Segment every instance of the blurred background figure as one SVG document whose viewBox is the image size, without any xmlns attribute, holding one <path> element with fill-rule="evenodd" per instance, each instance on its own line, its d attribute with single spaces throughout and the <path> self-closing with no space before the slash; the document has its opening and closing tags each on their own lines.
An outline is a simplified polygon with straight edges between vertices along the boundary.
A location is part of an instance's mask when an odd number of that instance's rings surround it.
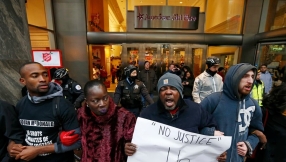
<svg viewBox="0 0 286 162">
<path fill-rule="evenodd" d="M 186 72 L 188 71 L 192 71 L 191 70 L 189 66 L 184 66 L 181 68 L 181 72 L 180 77 L 183 78 L 184 77 Z"/>
<path fill-rule="evenodd" d="M 266 149 L 264 149 L 261 153 L 263 154 L 257 156 L 257 161 L 262 162 L 282 162 L 286 161 L 286 156 L 285 152 L 286 148 L 286 97 L 286 84 L 284 83 L 283 83 L 279 86 L 275 87 L 271 90 L 269 95 L 265 96 L 265 97 L 262 102 L 264 110 L 264 115 L 266 119 L 266 125 L 264 131 L 265 136 L 266 134 L 267 140 Z"/>
<path fill-rule="evenodd" d="M 193 101 L 192 92 L 194 83 L 194 79 L 195 79 L 192 72 L 190 71 L 186 71 L 184 76 L 182 79 L 183 91 L 183 98 L 185 99 L 189 99 Z"/>
<path fill-rule="evenodd" d="M 93 65 L 93 79 L 99 79 L 100 81 L 100 71 L 98 67 L 94 62 Z"/>
<path fill-rule="evenodd" d="M 115 84 L 115 81 L 117 70 L 113 64 L 111 70 L 112 80 L 112 84 Z"/>
<path fill-rule="evenodd" d="M 225 73 L 225 68 L 223 67 L 219 67 L 218 69 L 218 73 L 216 74 L 218 74 L 222 77 L 222 81 L 224 81 Z"/>
<path fill-rule="evenodd" d="M 104 67 L 105 66 L 101 66 L 100 71 L 100 78 L 104 83 L 106 81 L 107 77 L 107 72 Z"/>
<path fill-rule="evenodd" d="M 268 94 L 269 94 L 271 89 L 273 85 L 271 84 L 273 84 L 272 81 L 272 77 L 268 70 L 267 71 L 267 66 L 266 64 L 262 64 L 260 67 L 261 74 L 260 78 L 263 82 L 265 87 L 265 93 Z"/>
<path fill-rule="evenodd" d="M 126 79 L 119 81 L 116 88 L 114 95 L 114 101 L 116 105 L 122 104 L 120 105 L 125 108 L 131 112 L 137 117 L 138 117 L 142 109 L 143 104 L 142 106 L 141 96 L 141 94 L 148 103 L 148 105 L 152 104 L 154 102 L 150 96 L 146 87 L 141 81 L 137 79 L 138 75 L 138 73 L 137 68 L 133 65 L 128 65 L 124 70 L 124 74 L 125 72 Z"/>
<path fill-rule="evenodd" d="M 150 68 L 150 63 L 147 61 L 145 61 L 144 65 L 144 69 L 140 71 L 139 76 L 138 74 L 138 79 L 143 82 L 146 87 L 151 98 L 153 98 L 153 92 L 156 86 L 157 82 L 157 78 L 156 74 L 154 70 Z M 142 102 L 144 108 L 145 106 L 145 100 L 143 96 L 142 97 Z"/>
<path fill-rule="evenodd" d="M 262 101 L 264 94 L 264 84 L 260 79 L 260 77 L 261 73 L 259 69 L 257 72 L 256 80 L 254 81 L 254 85 L 252 90 L 251 93 L 251 97 L 257 101 L 260 107 L 262 107 Z"/>
<path fill-rule="evenodd" d="M 56 70 L 54 74 L 53 75 L 53 80 L 51 81 L 58 83 L 63 89 L 63 93 L 64 97 L 68 100 L 73 104 L 74 104 L 75 108 L 77 108 L 81 107 L 81 104 L 84 100 L 84 96 L 83 91 L 80 85 L 76 81 L 69 77 L 68 69 L 64 68 L 62 68 L 57 70 Z"/>
</svg>

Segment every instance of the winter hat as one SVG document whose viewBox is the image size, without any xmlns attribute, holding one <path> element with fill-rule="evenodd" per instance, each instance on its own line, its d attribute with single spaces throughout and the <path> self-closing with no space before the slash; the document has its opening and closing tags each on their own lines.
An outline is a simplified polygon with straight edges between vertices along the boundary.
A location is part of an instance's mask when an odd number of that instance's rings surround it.
<svg viewBox="0 0 286 162">
<path fill-rule="evenodd" d="M 161 87 L 166 86 L 171 86 L 176 88 L 180 94 L 181 98 L 183 98 L 183 93 L 182 95 L 183 87 L 181 82 L 181 78 L 178 76 L 174 74 L 168 72 L 166 73 L 162 76 L 160 78 L 157 84 L 157 90 L 159 94 L 161 92 L 159 92 Z"/>
</svg>

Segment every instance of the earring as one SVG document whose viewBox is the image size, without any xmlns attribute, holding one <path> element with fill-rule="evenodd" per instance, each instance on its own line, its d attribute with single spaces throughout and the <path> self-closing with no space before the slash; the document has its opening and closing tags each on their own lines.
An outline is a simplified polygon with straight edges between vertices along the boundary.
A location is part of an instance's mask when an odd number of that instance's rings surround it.
<svg viewBox="0 0 286 162">
<path fill-rule="evenodd" d="M 88 103 L 86 106 L 89 107 Z"/>
</svg>

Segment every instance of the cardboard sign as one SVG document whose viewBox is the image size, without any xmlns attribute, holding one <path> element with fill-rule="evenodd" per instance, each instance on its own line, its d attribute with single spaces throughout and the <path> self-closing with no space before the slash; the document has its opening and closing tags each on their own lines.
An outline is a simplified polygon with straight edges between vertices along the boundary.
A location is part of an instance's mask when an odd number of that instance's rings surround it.
<svg viewBox="0 0 286 162">
<path fill-rule="evenodd" d="M 45 67 L 62 67 L 62 63 L 61 52 L 58 50 L 33 50 L 32 53 L 32 58 L 34 62 L 36 62 L 40 63 Z"/>
<path fill-rule="evenodd" d="M 132 143 L 137 144 L 137 149 L 136 153 L 132 156 L 128 156 L 128 162 L 217 162 L 216 158 L 230 147 L 232 138 L 227 136 L 207 136 L 199 134 L 189 132 L 173 127 L 160 123 L 138 117 L 133 136 Z"/>
</svg>

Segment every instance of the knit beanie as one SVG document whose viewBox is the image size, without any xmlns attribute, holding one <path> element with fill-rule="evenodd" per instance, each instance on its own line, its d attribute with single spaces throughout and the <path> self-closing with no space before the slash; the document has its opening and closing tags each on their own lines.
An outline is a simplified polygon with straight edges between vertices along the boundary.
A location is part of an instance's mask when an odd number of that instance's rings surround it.
<svg viewBox="0 0 286 162">
<path fill-rule="evenodd" d="M 181 82 L 181 78 L 178 76 L 174 74 L 168 72 L 166 73 L 162 76 L 160 78 L 157 84 L 157 90 L 159 94 L 160 92 L 160 88 L 164 86 L 171 86 L 176 88 L 180 94 L 181 98 L 183 98 L 183 93 L 182 95 L 183 87 Z"/>
</svg>

